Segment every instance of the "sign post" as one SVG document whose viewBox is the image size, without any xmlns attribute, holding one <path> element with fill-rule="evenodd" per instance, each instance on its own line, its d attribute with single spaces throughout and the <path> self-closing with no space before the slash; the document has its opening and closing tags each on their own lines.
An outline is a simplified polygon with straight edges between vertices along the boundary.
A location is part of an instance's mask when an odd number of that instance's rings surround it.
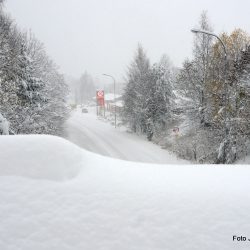
<svg viewBox="0 0 250 250">
<path fill-rule="evenodd" d="M 98 90 L 96 91 L 96 95 L 97 111 L 97 115 L 100 115 L 101 114 L 101 110 L 103 110 L 103 114 L 105 117 L 105 105 L 104 94 L 104 90 Z"/>
</svg>

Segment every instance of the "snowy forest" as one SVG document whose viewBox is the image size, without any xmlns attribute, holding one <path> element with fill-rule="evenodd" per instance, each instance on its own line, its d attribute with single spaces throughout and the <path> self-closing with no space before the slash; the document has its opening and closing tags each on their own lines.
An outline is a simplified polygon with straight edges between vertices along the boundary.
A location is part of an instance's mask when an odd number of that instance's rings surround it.
<svg viewBox="0 0 250 250">
<path fill-rule="evenodd" d="M 47 55 L 43 45 L 31 32 L 23 32 L 18 28 L 16 24 L 8 15 L 3 12 L 3 0 L 0 3 L 0 134 L 50 134 L 59 135 L 62 130 L 62 125 L 67 116 L 68 112 L 66 104 L 66 97 L 68 92 L 68 88 L 64 80 L 63 75 L 58 72 L 58 68 L 52 60 Z"/>
<path fill-rule="evenodd" d="M 186 59 L 181 68 L 175 68 L 165 54 L 159 62 L 151 65 L 146 53 L 142 46 L 138 45 L 134 58 L 128 70 L 126 80 L 127 84 L 124 93 L 124 105 L 123 120 L 133 132 L 145 134 L 149 140 L 153 140 L 182 158 L 191 160 L 200 163 L 232 163 L 245 156 L 249 152 L 250 122 L 250 39 L 249 35 L 241 29 L 236 29 L 230 34 L 223 32 L 219 37 L 225 45 L 227 54 L 226 62 L 223 48 L 219 41 L 205 34 L 194 34 L 193 55 L 192 59 Z M 203 10 L 197 29 L 213 32 L 207 13 Z M 175 127 L 179 129 L 180 135 L 171 136 Z"/>
</svg>

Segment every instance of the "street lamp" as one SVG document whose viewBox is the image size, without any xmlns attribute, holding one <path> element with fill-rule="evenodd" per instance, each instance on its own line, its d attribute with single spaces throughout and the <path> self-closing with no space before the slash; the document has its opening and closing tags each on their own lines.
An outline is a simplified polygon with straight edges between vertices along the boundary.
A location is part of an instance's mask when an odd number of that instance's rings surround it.
<svg viewBox="0 0 250 250">
<path fill-rule="evenodd" d="M 219 36 L 215 34 L 205 30 L 191 29 L 191 33 L 192 32 L 196 34 L 200 33 L 202 34 L 206 34 L 206 35 L 215 37 L 218 39 L 222 46 L 224 51 L 224 96 L 224 108 L 225 116 L 224 120 L 225 134 L 225 141 L 221 143 L 225 143 L 223 149 L 224 147 L 224 154 L 223 163 L 225 163 L 226 159 L 226 145 L 229 141 L 229 132 L 227 126 L 228 115 L 227 113 L 228 91 L 227 82 L 226 84 L 227 78 L 227 74 L 226 76 L 227 70 L 227 63 L 228 61 L 227 56 L 227 52 L 225 44 L 223 42 Z"/>
<path fill-rule="evenodd" d="M 113 79 L 114 87 L 114 101 L 115 111 L 114 109 L 115 113 L 115 129 L 116 127 L 116 83 L 115 79 L 112 75 L 104 74 L 102 75 L 109 77 Z"/>
</svg>

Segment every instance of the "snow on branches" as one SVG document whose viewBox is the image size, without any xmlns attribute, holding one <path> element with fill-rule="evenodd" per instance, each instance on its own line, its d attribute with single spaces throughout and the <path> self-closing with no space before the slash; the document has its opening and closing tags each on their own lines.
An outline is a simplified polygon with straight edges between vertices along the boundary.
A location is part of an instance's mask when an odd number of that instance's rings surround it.
<svg viewBox="0 0 250 250">
<path fill-rule="evenodd" d="M 63 76 L 58 73 L 57 68 L 47 55 L 41 43 L 31 34 L 20 32 L 18 28 L 12 20 L 0 8 L 0 111 L 4 117 L 8 120 L 11 132 L 15 134 L 43 133 L 48 134 L 57 134 L 60 132 L 62 123 L 66 117 L 67 110 L 66 103 L 67 88 Z"/>
</svg>

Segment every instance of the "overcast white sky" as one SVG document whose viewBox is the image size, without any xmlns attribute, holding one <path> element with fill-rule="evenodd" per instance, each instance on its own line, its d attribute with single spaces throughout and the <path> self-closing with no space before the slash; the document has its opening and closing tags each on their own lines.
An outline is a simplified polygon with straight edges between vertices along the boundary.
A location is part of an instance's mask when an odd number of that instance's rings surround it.
<svg viewBox="0 0 250 250">
<path fill-rule="evenodd" d="M 16 21 L 21 29 L 31 29 L 35 34 L 45 45 L 48 53 L 60 67 L 63 73 L 77 77 L 86 70 L 95 77 L 102 78 L 101 73 L 113 74 L 117 79 L 121 80 L 125 74 L 126 68 L 131 61 L 138 42 L 142 44 L 150 58 L 152 63 L 158 61 L 162 54 L 166 53 L 175 65 L 180 66 L 184 59 L 191 56 L 193 35 L 189 30 L 197 24 L 202 10 L 207 10 L 215 32 L 232 31 L 235 27 L 240 27 L 250 33 L 250 0 L 245 0 L 166 0 L 6 0 L 5 9 Z"/>
</svg>

